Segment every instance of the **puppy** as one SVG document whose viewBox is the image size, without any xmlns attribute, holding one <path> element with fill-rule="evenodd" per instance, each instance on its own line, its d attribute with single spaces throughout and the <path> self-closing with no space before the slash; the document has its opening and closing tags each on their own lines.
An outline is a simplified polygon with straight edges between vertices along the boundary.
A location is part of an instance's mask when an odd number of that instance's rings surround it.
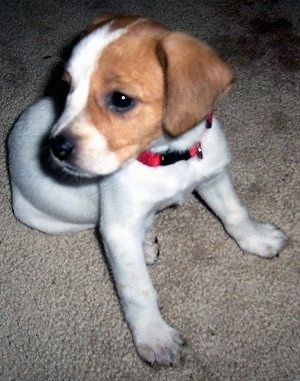
<svg viewBox="0 0 300 381">
<path fill-rule="evenodd" d="M 274 226 L 254 221 L 235 193 L 227 169 L 230 158 L 228 147 L 219 123 L 211 113 L 216 101 L 229 87 L 232 81 L 232 71 L 208 46 L 185 34 L 172 32 L 160 25 L 143 18 L 127 16 L 105 16 L 95 21 L 86 31 L 74 49 L 66 68 L 65 76 L 71 85 L 63 113 L 57 117 L 52 99 L 45 98 L 30 106 L 21 116 L 10 133 L 8 143 L 13 209 L 17 218 L 27 225 L 44 232 L 54 234 L 67 233 L 95 227 L 99 228 L 113 274 L 125 317 L 130 328 L 138 354 L 147 363 L 169 365 L 176 361 L 182 341 L 178 333 L 163 320 L 158 307 L 156 292 L 151 282 L 146 265 L 156 260 L 158 246 L 149 232 L 156 212 L 173 204 L 179 203 L 195 190 L 221 220 L 225 228 L 243 251 L 266 258 L 275 257 L 285 246 L 286 236 Z M 59 178 L 48 169 L 43 152 L 50 150 L 51 161 L 65 173 L 83 179 L 77 182 Z"/>
</svg>

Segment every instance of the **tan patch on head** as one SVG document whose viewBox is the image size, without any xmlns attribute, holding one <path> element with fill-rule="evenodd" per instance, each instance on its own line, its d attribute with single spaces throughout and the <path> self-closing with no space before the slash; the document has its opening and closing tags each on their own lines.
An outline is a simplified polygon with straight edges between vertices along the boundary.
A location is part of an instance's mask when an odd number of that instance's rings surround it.
<svg viewBox="0 0 300 381">
<path fill-rule="evenodd" d="M 102 50 L 101 55 L 91 75 L 87 104 L 82 112 L 85 120 L 104 138 L 107 145 L 107 152 L 113 153 L 121 165 L 128 159 L 135 157 L 155 140 L 166 132 L 174 136 L 182 134 L 203 120 L 212 109 L 215 102 L 229 86 L 232 80 L 232 73 L 226 64 L 208 47 L 194 38 L 182 33 L 173 33 L 155 22 L 133 16 L 105 16 L 95 21 L 87 30 L 87 34 L 104 25 L 110 24 L 110 30 L 125 28 L 124 34 L 109 44 Z M 135 106 L 126 111 L 120 113 L 110 107 L 109 100 L 112 94 L 117 91 L 132 98 L 136 101 Z M 84 131 L 84 123 L 76 131 L 76 137 L 79 141 L 88 139 Z"/>
<path fill-rule="evenodd" d="M 105 138 L 110 149 L 117 154 L 121 162 L 136 155 L 145 148 L 155 139 L 162 135 L 162 119 L 164 99 L 164 80 L 161 66 L 156 56 L 156 48 L 157 40 L 152 34 L 162 34 L 157 28 L 136 25 L 136 27 L 126 33 L 103 50 L 100 60 L 91 77 L 90 91 L 85 114 L 91 122 Z M 110 96 L 114 91 L 118 91 L 136 99 L 136 106 L 131 110 L 123 113 L 119 113 L 110 109 L 107 103 Z"/>
<path fill-rule="evenodd" d="M 110 15 L 104 15 L 96 19 L 86 28 L 86 32 L 89 33 L 96 29 L 101 27 L 106 24 L 110 23 L 110 30 L 114 30 L 127 27 L 137 22 L 142 24 L 142 29 L 147 30 L 152 29 L 152 33 L 156 28 L 156 32 L 168 29 L 159 23 L 145 18 L 141 18 L 140 16 L 134 15 L 108 14 Z M 136 31 L 141 28 L 135 25 L 134 27 Z"/>
<path fill-rule="evenodd" d="M 126 27 L 141 18 L 139 16 L 131 15 L 118 15 L 110 14 L 108 15 L 104 15 L 94 20 L 85 30 L 86 33 L 89 33 L 100 27 L 104 26 L 106 24 L 110 23 L 111 25 L 110 29 L 113 30 Z"/>
</svg>

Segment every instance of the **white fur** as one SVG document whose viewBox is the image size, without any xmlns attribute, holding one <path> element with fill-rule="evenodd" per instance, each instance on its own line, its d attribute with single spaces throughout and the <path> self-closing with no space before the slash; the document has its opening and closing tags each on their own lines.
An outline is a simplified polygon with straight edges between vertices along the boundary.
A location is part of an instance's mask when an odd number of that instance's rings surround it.
<svg viewBox="0 0 300 381">
<path fill-rule="evenodd" d="M 45 173 L 40 162 L 40 154 L 43 139 L 48 135 L 56 119 L 54 103 L 49 99 L 45 98 L 33 104 L 20 116 L 10 134 L 8 142 L 10 174 L 11 178 L 14 213 L 22 222 L 39 230 L 52 234 L 66 233 L 96 226 L 99 220 L 99 209 L 94 206 L 99 204 L 98 187 L 96 183 L 83 182 L 69 185 L 64 180 L 60 181 L 54 177 Z"/>
<path fill-rule="evenodd" d="M 73 121 L 82 111 L 86 105 L 87 101 L 90 83 L 90 77 L 104 48 L 121 36 L 126 30 L 126 28 L 118 29 L 112 32 L 108 25 L 95 30 L 79 42 L 75 47 L 66 69 L 69 73 L 72 79 L 71 86 L 72 90 L 68 96 L 64 113 L 59 119 L 57 124 L 52 128 L 52 134 L 55 135 L 59 133 L 62 129 Z"/>
<path fill-rule="evenodd" d="M 81 146 L 84 144 L 84 148 L 73 163 L 76 167 L 76 172 L 77 176 L 92 177 L 97 176 L 99 172 L 103 175 L 115 171 L 119 166 L 119 161 L 116 154 L 110 150 L 108 148 L 107 142 L 100 132 L 88 121 L 84 114 L 80 114 L 72 123 L 72 130 L 75 135 L 78 129 L 80 137 L 80 131 L 82 131 L 82 126 L 84 126 L 84 134 L 90 137 L 87 139 L 82 138 Z M 53 154 L 52 158 L 59 166 L 61 163 Z M 67 112 L 71 111 L 68 108 Z M 60 124 L 59 120 L 57 124 Z M 78 149 L 79 144 L 77 146 Z"/>
<path fill-rule="evenodd" d="M 14 212 L 18 219 L 27 225 L 48 233 L 66 233 L 99 226 L 108 257 L 114 276 L 126 319 L 131 329 L 138 352 L 143 359 L 151 363 L 169 364 L 175 362 L 181 341 L 177 332 L 166 324 L 160 314 L 157 303 L 157 297 L 148 273 L 144 256 L 148 262 L 154 262 L 155 258 L 152 252 L 149 260 L 149 241 L 144 240 L 150 228 L 156 211 L 164 208 L 171 204 L 182 202 L 195 189 L 221 219 L 225 228 L 243 250 L 264 257 L 273 257 L 285 246 L 286 236 L 272 225 L 258 223 L 249 218 L 247 210 L 241 204 L 234 191 L 226 169 L 229 159 L 229 153 L 224 135 L 216 118 L 203 140 L 203 160 L 195 158 L 164 167 L 150 168 L 134 160 L 115 173 L 100 180 L 96 179 L 74 185 L 62 182 L 44 173 L 39 163 L 39 153 L 41 141 L 45 135 L 49 133 L 55 120 L 54 108 L 51 99 L 43 99 L 27 109 L 16 123 L 9 137 L 9 158 Z M 177 139 L 177 144 L 189 144 L 197 139 L 205 127 L 203 123 L 187 134 Z M 162 144 L 165 148 L 168 142 L 163 138 Z M 156 142 L 156 150 L 162 148 Z M 101 223 L 99 223 L 99 213 L 101 209 Z"/>
</svg>

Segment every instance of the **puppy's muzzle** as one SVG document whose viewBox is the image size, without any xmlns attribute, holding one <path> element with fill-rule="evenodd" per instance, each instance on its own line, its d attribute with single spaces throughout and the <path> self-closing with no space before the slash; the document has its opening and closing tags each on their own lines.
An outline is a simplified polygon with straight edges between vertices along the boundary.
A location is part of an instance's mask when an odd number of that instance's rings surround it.
<svg viewBox="0 0 300 381">
<path fill-rule="evenodd" d="M 55 158 L 59 159 L 60 161 L 64 161 L 69 160 L 74 150 L 75 146 L 74 142 L 71 137 L 68 136 L 63 134 L 60 134 L 50 139 L 50 148 Z"/>
</svg>

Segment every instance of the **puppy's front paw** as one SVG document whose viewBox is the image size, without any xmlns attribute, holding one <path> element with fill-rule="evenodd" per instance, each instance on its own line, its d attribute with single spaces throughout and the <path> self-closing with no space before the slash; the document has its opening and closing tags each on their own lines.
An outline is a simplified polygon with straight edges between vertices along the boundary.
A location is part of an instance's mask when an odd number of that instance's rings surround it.
<svg viewBox="0 0 300 381">
<path fill-rule="evenodd" d="M 249 232 L 243 238 L 238 240 L 238 243 L 241 248 L 248 253 L 257 255 L 261 257 L 267 258 L 271 258 L 279 254 L 283 250 L 287 243 L 287 238 L 285 234 L 272 224 L 261 223 L 253 221 L 253 225 L 251 227 Z"/>
<path fill-rule="evenodd" d="M 183 343 L 177 331 L 165 323 L 163 319 L 159 319 L 159 321 L 152 322 L 148 325 L 146 324 L 134 333 L 134 339 L 138 354 L 141 358 L 152 366 L 156 364 L 168 366 L 176 363 L 178 359 L 178 354 L 180 347 Z"/>
</svg>

